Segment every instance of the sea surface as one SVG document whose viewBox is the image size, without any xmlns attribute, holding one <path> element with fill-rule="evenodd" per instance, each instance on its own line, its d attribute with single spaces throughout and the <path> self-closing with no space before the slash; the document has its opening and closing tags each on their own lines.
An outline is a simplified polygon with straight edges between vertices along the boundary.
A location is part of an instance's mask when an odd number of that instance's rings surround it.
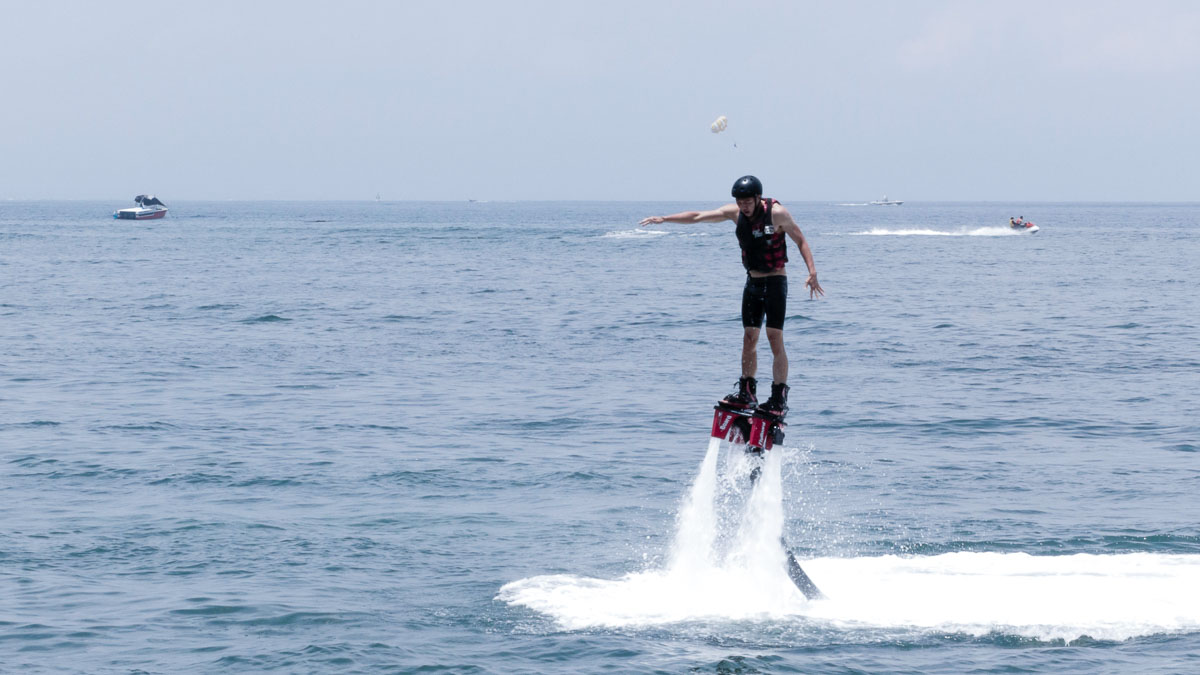
<svg viewBox="0 0 1200 675">
<path fill-rule="evenodd" d="M 826 297 L 810 301 L 794 246 L 786 334 L 792 392 L 786 439 L 761 460 L 761 479 L 748 482 L 756 458 L 709 438 L 713 401 L 731 391 L 739 372 L 741 268 L 731 224 L 637 226 L 641 217 L 721 204 L 713 203 L 172 202 L 163 221 L 113 221 L 124 202 L 0 202 L 0 672 L 843 673 L 1200 672 L 1200 204 L 907 203 L 895 207 L 785 202 L 810 240 Z M 827 598 L 808 602 L 787 580 L 780 535 Z M 1019 214 L 1041 226 L 1037 235 L 1013 234 L 1005 224 Z M 770 349 L 760 347 L 760 395 L 770 382 Z"/>
</svg>

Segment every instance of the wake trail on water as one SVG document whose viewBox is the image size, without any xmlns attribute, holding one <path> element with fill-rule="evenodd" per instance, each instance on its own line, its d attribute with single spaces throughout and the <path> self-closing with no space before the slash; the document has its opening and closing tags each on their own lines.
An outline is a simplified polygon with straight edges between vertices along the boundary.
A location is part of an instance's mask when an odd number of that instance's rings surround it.
<svg viewBox="0 0 1200 675">
<path fill-rule="evenodd" d="M 607 232 L 600 237 L 604 238 L 631 239 L 640 239 L 660 237 L 670 234 L 670 231 L 639 228 L 624 230 Z"/>
<path fill-rule="evenodd" d="M 849 233 L 856 236 L 948 236 L 952 237 L 973 236 L 993 237 L 1004 236 L 1021 236 L 1026 233 L 1005 226 L 989 226 L 991 227 L 968 228 L 964 227 L 956 230 L 938 230 L 927 228 L 910 228 L 892 229 L 876 227 L 866 231 Z"/>
<path fill-rule="evenodd" d="M 712 236 L 712 232 L 684 232 L 639 228 L 626 230 L 612 231 L 607 232 L 598 236 L 605 239 L 649 239 L 667 236 L 691 238 Z"/>
<path fill-rule="evenodd" d="M 616 580 L 567 575 L 536 576 L 504 585 L 497 599 L 544 613 L 566 629 L 654 626 L 691 622 L 726 623 L 750 621 L 795 624 L 807 631 L 831 630 L 877 634 L 881 630 L 908 633 L 987 635 L 997 633 L 1050 641 L 1080 639 L 1123 640 L 1145 635 L 1200 632 L 1200 556 L 1147 553 L 1034 556 L 1023 553 L 960 552 L 929 556 L 885 556 L 805 559 L 800 563 L 827 598 L 809 602 L 787 575 L 787 554 L 781 542 L 784 523 L 781 447 L 759 459 L 736 449 L 723 453 L 721 440 L 711 439 L 700 468 L 678 511 L 673 542 L 661 568 L 630 573 Z M 748 477 L 755 466 L 761 466 L 761 475 L 753 486 Z"/>
</svg>

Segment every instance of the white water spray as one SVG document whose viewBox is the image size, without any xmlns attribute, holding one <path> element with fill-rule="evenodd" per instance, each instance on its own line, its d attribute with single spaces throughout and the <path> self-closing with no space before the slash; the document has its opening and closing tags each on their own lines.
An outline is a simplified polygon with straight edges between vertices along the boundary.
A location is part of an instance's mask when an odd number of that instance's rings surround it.
<svg viewBox="0 0 1200 675">
<path fill-rule="evenodd" d="M 676 533 L 665 568 L 633 573 L 613 582 L 562 575 L 527 579 L 503 586 L 499 598 L 511 603 L 524 605 L 552 615 L 570 629 L 598 625 L 645 625 L 697 620 L 742 620 L 799 615 L 809 603 L 787 575 L 786 556 L 781 543 L 783 517 L 780 452 L 768 452 L 763 459 L 748 456 L 740 448 L 723 454 L 720 440 L 712 439 L 695 479 L 679 510 Z M 762 469 L 755 486 L 751 486 L 750 473 L 756 467 Z"/>
<path fill-rule="evenodd" d="M 677 534 L 669 560 L 669 570 L 699 570 L 709 567 L 712 561 L 712 551 L 715 540 L 717 521 L 713 503 L 716 483 L 718 456 L 721 440 L 712 437 L 697 477 L 677 517 Z"/>
</svg>

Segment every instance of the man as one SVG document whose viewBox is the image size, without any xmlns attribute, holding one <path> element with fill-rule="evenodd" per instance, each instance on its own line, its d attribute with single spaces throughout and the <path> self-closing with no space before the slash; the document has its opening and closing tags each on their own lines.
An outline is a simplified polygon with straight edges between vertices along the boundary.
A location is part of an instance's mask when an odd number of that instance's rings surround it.
<svg viewBox="0 0 1200 675">
<path fill-rule="evenodd" d="M 758 407 L 759 411 L 782 417 L 788 411 L 788 360 L 784 347 L 782 331 L 786 313 L 787 282 L 785 265 L 788 261 L 785 234 L 795 242 L 808 269 L 806 284 L 812 299 L 825 294 L 818 282 L 814 261 L 807 241 L 787 210 L 773 198 L 762 199 L 762 183 L 755 176 L 744 176 L 736 181 L 731 192 L 737 202 L 709 211 L 689 211 L 666 216 L 654 216 L 643 219 L 639 225 L 664 222 L 687 223 L 734 221 L 744 266 L 748 274 L 742 300 L 742 321 L 744 328 L 741 374 L 736 391 L 722 400 L 725 404 L 745 408 L 756 407 L 757 343 L 765 314 L 767 338 L 773 354 L 772 376 L 773 380 L 770 398 Z"/>
</svg>

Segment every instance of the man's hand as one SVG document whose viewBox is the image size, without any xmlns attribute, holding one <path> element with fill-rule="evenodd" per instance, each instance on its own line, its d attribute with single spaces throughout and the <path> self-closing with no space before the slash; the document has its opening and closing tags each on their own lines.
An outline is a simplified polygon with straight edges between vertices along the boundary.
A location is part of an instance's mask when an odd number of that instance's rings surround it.
<svg viewBox="0 0 1200 675">
<path fill-rule="evenodd" d="M 653 217 L 648 217 L 640 221 L 639 225 L 644 226 L 652 223 L 655 224 L 660 224 L 664 222 L 664 218 L 659 216 L 651 216 Z"/>
<path fill-rule="evenodd" d="M 805 286 L 810 290 L 810 299 L 815 299 L 819 296 L 823 296 L 824 292 L 818 281 L 816 272 L 811 272 L 805 282 Z"/>
</svg>

